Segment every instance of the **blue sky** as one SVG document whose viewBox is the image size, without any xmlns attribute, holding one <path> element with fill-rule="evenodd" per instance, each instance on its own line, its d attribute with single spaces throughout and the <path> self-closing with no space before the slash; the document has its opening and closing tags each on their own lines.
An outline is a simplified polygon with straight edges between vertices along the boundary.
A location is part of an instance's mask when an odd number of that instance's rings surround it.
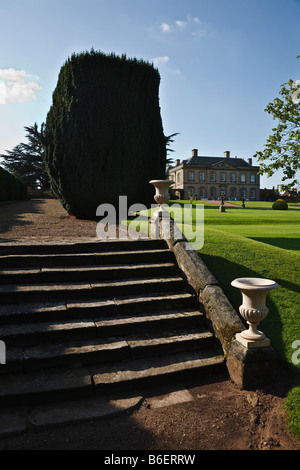
<svg viewBox="0 0 300 470">
<path fill-rule="evenodd" d="M 300 61 L 296 58 L 300 53 L 300 0 L 0 0 L 0 154 L 26 140 L 24 126 L 45 122 L 61 66 L 72 53 L 93 49 L 108 53 L 112 52 L 151 61 L 158 67 L 161 76 L 160 93 L 161 112 L 165 135 L 179 133 L 172 145 L 172 158 L 188 158 L 193 148 L 198 148 L 200 155 L 221 156 L 225 150 L 231 150 L 231 155 L 247 159 L 263 147 L 275 123 L 270 115 L 264 112 L 265 106 L 278 95 L 280 85 L 290 79 L 300 80 Z M 271 178 L 261 177 L 261 187 L 271 187 L 280 183 L 280 174 Z"/>
</svg>

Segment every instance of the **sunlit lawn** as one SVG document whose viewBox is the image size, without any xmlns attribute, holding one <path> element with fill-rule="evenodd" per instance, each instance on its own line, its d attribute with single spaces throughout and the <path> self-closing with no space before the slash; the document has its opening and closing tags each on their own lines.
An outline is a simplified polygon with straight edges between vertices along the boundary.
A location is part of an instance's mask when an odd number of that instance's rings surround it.
<svg viewBox="0 0 300 470">
<path fill-rule="evenodd" d="M 205 202 L 204 213 L 204 246 L 198 250 L 203 260 L 219 281 L 224 291 L 234 307 L 238 310 L 241 300 L 241 295 L 239 291 L 231 286 L 231 281 L 237 277 L 266 277 L 274 280 L 279 284 L 279 288 L 269 293 L 267 303 L 270 312 L 261 327 L 280 356 L 284 359 L 291 369 L 294 382 L 294 387 L 288 396 L 286 404 L 290 411 L 289 418 L 289 426 L 292 432 L 300 438 L 300 365 L 294 364 L 292 359 L 295 352 L 294 341 L 300 341 L 300 216 L 299 210 L 278 211 L 262 208 L 244 208 L 226 207 L 226 213 L 220 213 L 217 207 Z"/>
</svg>

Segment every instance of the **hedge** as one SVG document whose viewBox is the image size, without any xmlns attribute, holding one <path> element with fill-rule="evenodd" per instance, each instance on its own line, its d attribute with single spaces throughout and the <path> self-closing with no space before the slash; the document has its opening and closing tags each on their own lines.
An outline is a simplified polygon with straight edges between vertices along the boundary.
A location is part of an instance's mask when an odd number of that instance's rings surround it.
<svg viewBox="0 0 300 470">
<path fill-rule="evenodd" d="M 149 207 L 153 202 L 153 187 L 148 183 L 152 179 L 161 179 L 165 177 L 166 152 L 166 139 L 164 135 L 158 97 L 160 78 L 158 71 L 152 65 L 142 60 L 132 59 L 92 51 L 71 56 L 61 68 L 56 87 L 54 91 L 52 105 L 47 115 L 45 130 L 45 162 L 53 191 L 69 214 L 82 218 L 95 217 L 98 205 L 109 202 L 117 209 L 120 195 L 128 196 L 128 206 L 134 203 L 141 203 Z"/>
<path fill-rule="evenodd" d="M 274 210 L 288 210 L 288 205 L 286 201 L 282 199 L 278 199 L 273 203 L 272 208 Z"/>
<path fill-rule="evenodd" d="M 0 202 L 8 201 L 25 199 L 27 194 L 27 186 L 21 180 L 21 179 L 8 172 L 8 171 L 0 167 Z"/>
</svg>

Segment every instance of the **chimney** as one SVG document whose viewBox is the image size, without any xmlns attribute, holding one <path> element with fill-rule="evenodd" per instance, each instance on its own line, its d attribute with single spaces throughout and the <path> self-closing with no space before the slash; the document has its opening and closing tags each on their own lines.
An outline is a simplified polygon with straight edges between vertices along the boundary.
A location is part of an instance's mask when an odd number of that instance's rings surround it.
<svg viewBox="0 0 300 470">
<path fill-rule="evenodd" d="M 230 157 L 230 151 L 224 151 L 224 158 L 225 158 L 229 159 Z"/>
<path fill-rule="evenodd" d="M 252 166 L 252 158 L 248 158 L 248 164 Z"/>
<path fill-rule="evenodd" d="M 193 149 L 192 152 L 192 156 L 194 157 L 198 157 L 198 149 Z"/>
<path fill-rule="evenodd" d="M 176 166 L 180 165 L 180 159 L 176 159 Z"/>
</svg>

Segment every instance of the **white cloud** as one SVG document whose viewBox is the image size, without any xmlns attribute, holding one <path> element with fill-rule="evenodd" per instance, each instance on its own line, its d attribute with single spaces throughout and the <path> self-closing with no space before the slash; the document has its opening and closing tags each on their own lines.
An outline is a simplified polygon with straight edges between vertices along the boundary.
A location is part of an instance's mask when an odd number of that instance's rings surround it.
<svg viewBox="0 0 300 470">
<path fill-rule="evenodd" d="M 5 104 L 6 98 L 6 90 L 5 83 L 4 83 L 0 81 L 0 104 Z"/>
<path fill-rule="evenodd" d="M 167 56 L 161 56 L 159 57 L 153 58 L 152 60 L 154 67 L 158 68 L 161 65 L 169 63 L 169 57 Z M 181 74 L 180 69 L 176 69 L 170 68 L 168 65 L 168 71 L 174 74 L 179 75 Z"/>
<path fill-rule="evenodd" d="M 160 27 L 162 31 L 162 32 L 166 33 L 167 32 L 171 32 L 173 29 L 174 28 L 170 25 L 166 23 L 162 23 L 160 26 Z"/>
<path fill-rule="evenodd" d="M 179 21 L 179 20 L 175 22 L 175 24 L 179 30 L 181 30 L 185 29 L 186 25 L 187 27 L 187 22 L 183 21 Z"/>
<path fill-rule="evenodd" d="M 157 67 L 162 64 L 169 62 L 169 57 L 167 56 L 160 56 L 162 57 L 157 57 L 152 59 L 153 64 L 156 68 Z"/>
<path fill-rule="evenodd" d="M 37 82 L 38 77 L 33 76 L 26 74 L 26 72 L 22 70 L 16 70 L 12 68 L 6 69 L 0 69 L 0 104 L 5 104 L 10 102 L 15 103 L 21 103 L 29 101 L 36 98 L 36 92 L 42 88 Z M 30 79 L 34 77 L 34 80 Z"/>
<path fill-rule="evenodd" d="M 210 31 L 210 29 L 206 23 L 202 21 L 197 17 L 186 16 L 186 20 L 182 21 L 183 20 L 178 20 L 172 23 L 166 23 L 164 22 L 160 24 L 160 28 L 163 33 L 172 33 L 186 31 L 195 36 L 201 37 L 207 35 Z"/>
<path fill-rule="evenodd" d="M 195 23 L 200 24 L 206 24 L 204 22 L 199 20 L 199 18 L 195 17 L 195 19 L 194 17 L 192 21 Z"/>
</svg>

